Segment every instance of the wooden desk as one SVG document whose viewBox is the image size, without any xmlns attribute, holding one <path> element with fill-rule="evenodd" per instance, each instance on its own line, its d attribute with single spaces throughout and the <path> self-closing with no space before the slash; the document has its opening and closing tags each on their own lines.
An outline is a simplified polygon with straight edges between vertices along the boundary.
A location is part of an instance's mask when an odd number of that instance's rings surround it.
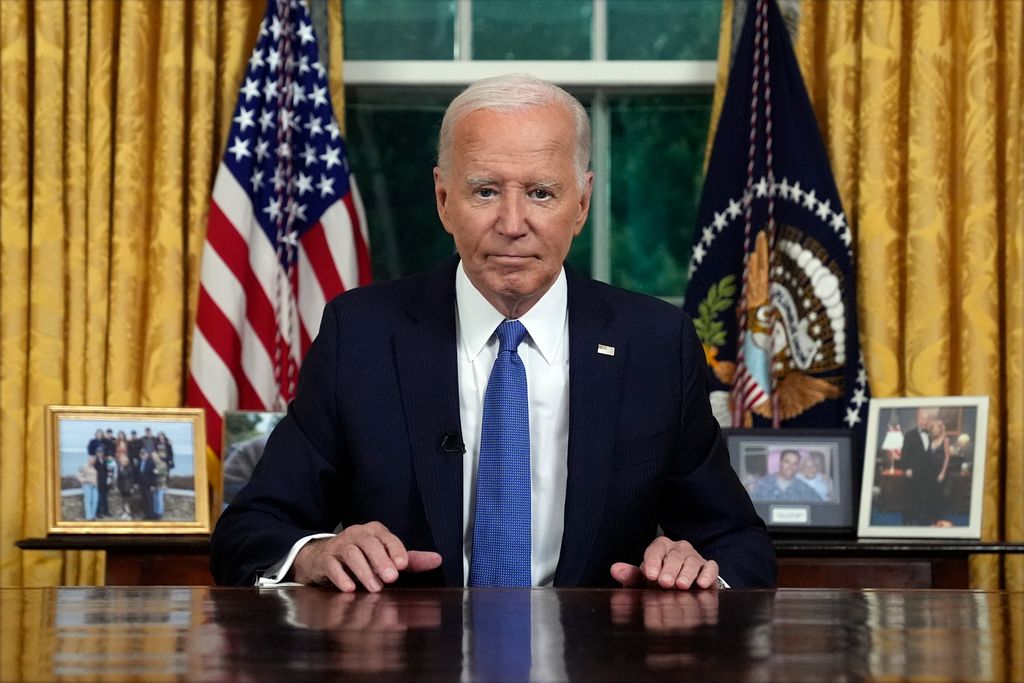
<svg viewBox="0 0 1024 683">
<path fill-rule="evenodd" d="M 912 540 L 776 539 L 780 587 L 887 588 L 969 588 L 968 560 L 972 554 L 1024 553 L 1024 544 L 945 540 Z M 16 545 L 25 550 L 107 550 L 106 585 L 209 585 L 213 583 L 209 571 L 209 538 L 205 536 L 125 536 L 66 535 L 20 540 Z"/>
<path fill-rule="evenodd" d="M 0 680 L 263 681 L 267 680 L 426 681 L 558 680 L 616 681 L 693 680 L 705 681 L 938 680 L 1024 680 L 1023 592 L 803 590 L 755 591 L 733 590 L 685 593 L 632 590 L 550 589 L 474 589 L 394 590 L 378 594 L 344 594 L 318 588 L 107 588 L 0 589 L 3 635 Z"/>
</svg>

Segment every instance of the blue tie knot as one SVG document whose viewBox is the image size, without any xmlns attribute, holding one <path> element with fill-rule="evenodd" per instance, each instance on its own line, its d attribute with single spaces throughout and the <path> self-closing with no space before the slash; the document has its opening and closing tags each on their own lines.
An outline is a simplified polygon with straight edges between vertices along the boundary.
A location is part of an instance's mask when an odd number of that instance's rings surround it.
<svg viewBox="0 0 1024 683">
<path fill-rule="evenodd" d="M 528 332 L 519 320 L 506 320 L 499 325 L 496 331 L 500 344 L 499 353 L 505 351 L 516 351 Z"/>
</svg>

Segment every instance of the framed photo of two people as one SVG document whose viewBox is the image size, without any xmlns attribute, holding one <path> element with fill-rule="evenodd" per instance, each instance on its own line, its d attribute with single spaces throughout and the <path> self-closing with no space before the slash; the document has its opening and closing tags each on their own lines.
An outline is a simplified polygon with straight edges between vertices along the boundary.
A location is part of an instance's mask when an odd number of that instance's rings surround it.
<svg viewBox="0 0 1024 683">
<path fill-rule="evenodd" d="M 855 471 L 851 432 L 840 430 L 804 430 L 728 429 L 724 431 L 733 467 L 750 496 L 758 513 L 773 532 L 788 532 L 851 533 L 855 525 L 855 483 L 852 476 Z"/>
<path fill-rule="evenodd" d="M 202 409 L 68 406 L 47 406 L 45 436 L 48 462 L 47 493 L 48 533 L 133 534 L 202 534 L 210 531 L 209 501 L 206 472 L 204 417 Z"/>
<path fill-rule="evenodd" d="M 987 436 L 988 397 L 981 396 L 871 399 L 867 427 L 865 458 L 858 531 L 863 537 L 980 538 Z"/>
</svg>

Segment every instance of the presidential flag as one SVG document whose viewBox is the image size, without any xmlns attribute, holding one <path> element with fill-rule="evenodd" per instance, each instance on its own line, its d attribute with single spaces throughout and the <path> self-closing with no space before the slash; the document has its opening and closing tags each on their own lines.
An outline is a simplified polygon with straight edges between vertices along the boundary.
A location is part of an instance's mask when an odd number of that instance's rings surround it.
<svg viewBox="0 0 1024 683">
<path fill-rule="evenodd" d="M 842 208 L 827 156 L 785 24 L 774 0 L 750 0 L 733 62 L 701 200 L 683 307 L 693 318 L 711 370 L 711 400 L 722 426 L 779 426 L 862 429 L 869 392 L 858 336 L 853 240 L 848 219 Z"/>
<path fill-rule="evenodd" d="M 329 95 L 325 68 L 319 60 L 316 40 L 305 0 L 270 0 L 240 89 L 226 151 L 215 179 L 202 260 L 200 289 L 186 403 L 206 409 L 208 448 L 218 456 L 221 451 L 222 420 L 226 409 L 281 410 L 293 396 L 301 360 L 317 332 L 325 303 L 344 290 L 369 282 L 370 273 L 366 222 Z"/>
</svg>

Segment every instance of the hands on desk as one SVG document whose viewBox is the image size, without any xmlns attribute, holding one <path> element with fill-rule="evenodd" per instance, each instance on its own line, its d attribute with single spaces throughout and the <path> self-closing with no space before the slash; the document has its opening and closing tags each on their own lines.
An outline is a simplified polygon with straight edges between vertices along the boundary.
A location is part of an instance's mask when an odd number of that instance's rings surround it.
<svg viewBox="0 0 1024 683">
<path fill-rule="evenodd" d="M 610 569 L 612 577 L 625 587 L 657 586 L 666 589 L 675 589 L 686 590 L 692 588 L 708 589 L 717 586 L 720 569 L 715 561 L 704 559 L 688 541 L 673 541 L 663 535 L 654 540 L 645 551 L 644 560 L 639 567 L 623 562 L 614 563 Z"/>
<path fill-rule="evenodd" d="M 293 565 L 294 580 L 304 584 L 333 585 L 345 593 L 354 592 L 360 584 L 369 592 L 378 592 L 387 584 L 394 583 L 402 571 L 418 572 L 431 570 L 439 567 L 443 559 L 437 552 L 407 551 L 399 538 L 377 521 L 363 525 L 354 525 L 346 528 L 335 537 L 311 540 L 298 552 Z"/>
</svg>

